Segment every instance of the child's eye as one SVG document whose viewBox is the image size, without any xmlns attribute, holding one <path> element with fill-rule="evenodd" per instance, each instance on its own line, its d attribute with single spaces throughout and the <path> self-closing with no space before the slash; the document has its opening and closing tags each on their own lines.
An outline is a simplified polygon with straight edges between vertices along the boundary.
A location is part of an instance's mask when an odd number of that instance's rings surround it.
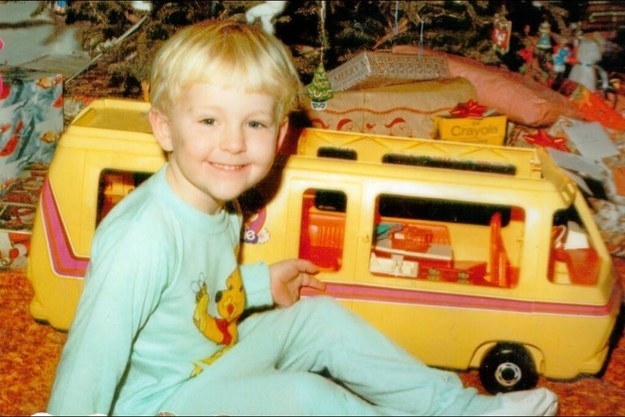
<svg viewBox="0 0 625 417">
<path fill-rule="evenodd" d="M 211 118 L 205 118 L 207 119 L 202 119 L 200 122 L 205 125 L 213 126 L 215 123 L 216 122 L 215 119 Z"/>
<path fill-rule="evenodd" d="M 249 127 L 254 128 L 260 128 L 265 127 L 265 124 L 261 122 L 257 121 L 250 121 L 248 124 Z"/>
</svg>

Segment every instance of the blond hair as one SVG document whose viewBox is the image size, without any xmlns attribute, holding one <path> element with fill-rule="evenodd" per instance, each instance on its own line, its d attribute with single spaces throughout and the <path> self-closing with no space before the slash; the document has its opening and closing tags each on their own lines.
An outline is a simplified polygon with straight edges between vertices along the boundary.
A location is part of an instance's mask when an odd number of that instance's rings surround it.
<svg viewBox="0 0 625 417">
<path fill-rule="evenodd" d="M 283 43 L 274 36 L 266 33 L 257 27 L 233 20 L 209 20 L 183 28 L 166 41 L 157 54 L 152 65 L 150 84 L 150 100 L 153 108 L 167 114 L 184 88 L 195 83 L 208 83 L 227 88 L 239 88 L 248 93 L 268 94 L 276 99 L 276 117 L 279 122 L 297 107 L 299 94 L 302 86 L 288 50 Z"/>
</svg>

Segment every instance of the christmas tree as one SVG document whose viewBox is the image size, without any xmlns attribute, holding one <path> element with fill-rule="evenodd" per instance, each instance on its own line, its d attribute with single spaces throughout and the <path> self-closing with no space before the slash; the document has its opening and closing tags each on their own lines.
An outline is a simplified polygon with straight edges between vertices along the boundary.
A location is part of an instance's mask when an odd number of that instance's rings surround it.
<svg viewBox="0 0 625 417">
<path fill-rule="evenodd" d="M 363 50 L 384 50 L 400 44 L 410 44 L 473 58 L 488 64 L 504 67 L 514 71 L 522 71 L 527 62 L 522 55 L 529 42 L 536 40 L 541 23 L 547 23 L 553 35 L 563 35 L 581 21 L 587 2 L 580 0 L 551 1 L 509 0 L 424 1 L 320 1 L 305 0 L 287 2 L 285 9 L 273 19 L 275 33 L 290 49 L 303 82 L 307 84 L 311 82 L 320 63 L 331 70 Z M 138 94 L 140 82 L 146 80 L 152 58 L 158 47 L 180 27 L 207 19 L 227 18 L 245 20 L 245 11 L 263 2 L 253 1 L 193 1 L 175 2 L 155 0 L 150 2 L 68 1 L 63 13 L 66 24 L 79 26 L 83 48 L 99 59 L 98 65 L 105 67 L 110 75 L 110 82 L 123 85 L 128 95 Z M 512 26 L 507 48 L 494 47 L 493 28 L 497 19 L 506 19 Z M 622 63 L 622 48 L 615 47 L 604 56 L 606 62 Z M 40 10 L 56 2 L 42 2 Z M 149 6 L 140 9 L 136 8 L 137 2 Z M 613 58 L 610 53 L 621 54 L 621 58 Z"/>
</svg>

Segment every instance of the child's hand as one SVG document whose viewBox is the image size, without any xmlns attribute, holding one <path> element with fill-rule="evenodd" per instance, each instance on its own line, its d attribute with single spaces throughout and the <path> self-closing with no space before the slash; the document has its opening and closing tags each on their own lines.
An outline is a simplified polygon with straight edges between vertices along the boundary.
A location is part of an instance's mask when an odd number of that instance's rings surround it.
<svg viewBox="0 0 625 417">
<path fill-rule="evenodd" d="M 285 307 L 289 306 L 296 302 L 300 297 L 300 287 L 311 287 L 321 290 L 325 290 L 325 284 L 313 276 L 319 271 L 317 266 L 308 260 L 300 259 L 289 259 L 270 265 L 271 287 L 271 291 L 274 302 L 280 306 Z"/>
</svg>

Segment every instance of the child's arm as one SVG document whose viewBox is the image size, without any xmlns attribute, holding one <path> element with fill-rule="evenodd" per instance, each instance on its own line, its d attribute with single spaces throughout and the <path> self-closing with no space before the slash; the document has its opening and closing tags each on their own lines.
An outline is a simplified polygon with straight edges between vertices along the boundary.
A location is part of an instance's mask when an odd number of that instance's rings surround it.
<svg viewBox="0 0 625 417">
<path fill-rule="evenodd" d="M 273 300 L 277 305 L 284 307 L 290 306 L 300 298 L 300 291 L 301 287 L 310 287 L 321 290 L 325 290 L 325 284 L 313 276 L 319 272 L 318 267 L 308 260 L 300 259 L 289 259 L 270 265 L 271 289 Z"/>
<path fill-rule="evenodd" d="M 95 245 L 84 288 L 74 322 L 70 330 L 57 372 L 47 411 L 54 415 L 85 415 L 98 413 L 109 414 L 117 386 L 126 369 L 134 337 L 158 300 L 160 277 L 167 274 L 163 259 L 168 258 L 150 244 L 151 236 L 145 237 L 130 228 L 116 233 L 109 233 Z M 151 252 L 154 256 L 146 257 Z"/>
</svg>

